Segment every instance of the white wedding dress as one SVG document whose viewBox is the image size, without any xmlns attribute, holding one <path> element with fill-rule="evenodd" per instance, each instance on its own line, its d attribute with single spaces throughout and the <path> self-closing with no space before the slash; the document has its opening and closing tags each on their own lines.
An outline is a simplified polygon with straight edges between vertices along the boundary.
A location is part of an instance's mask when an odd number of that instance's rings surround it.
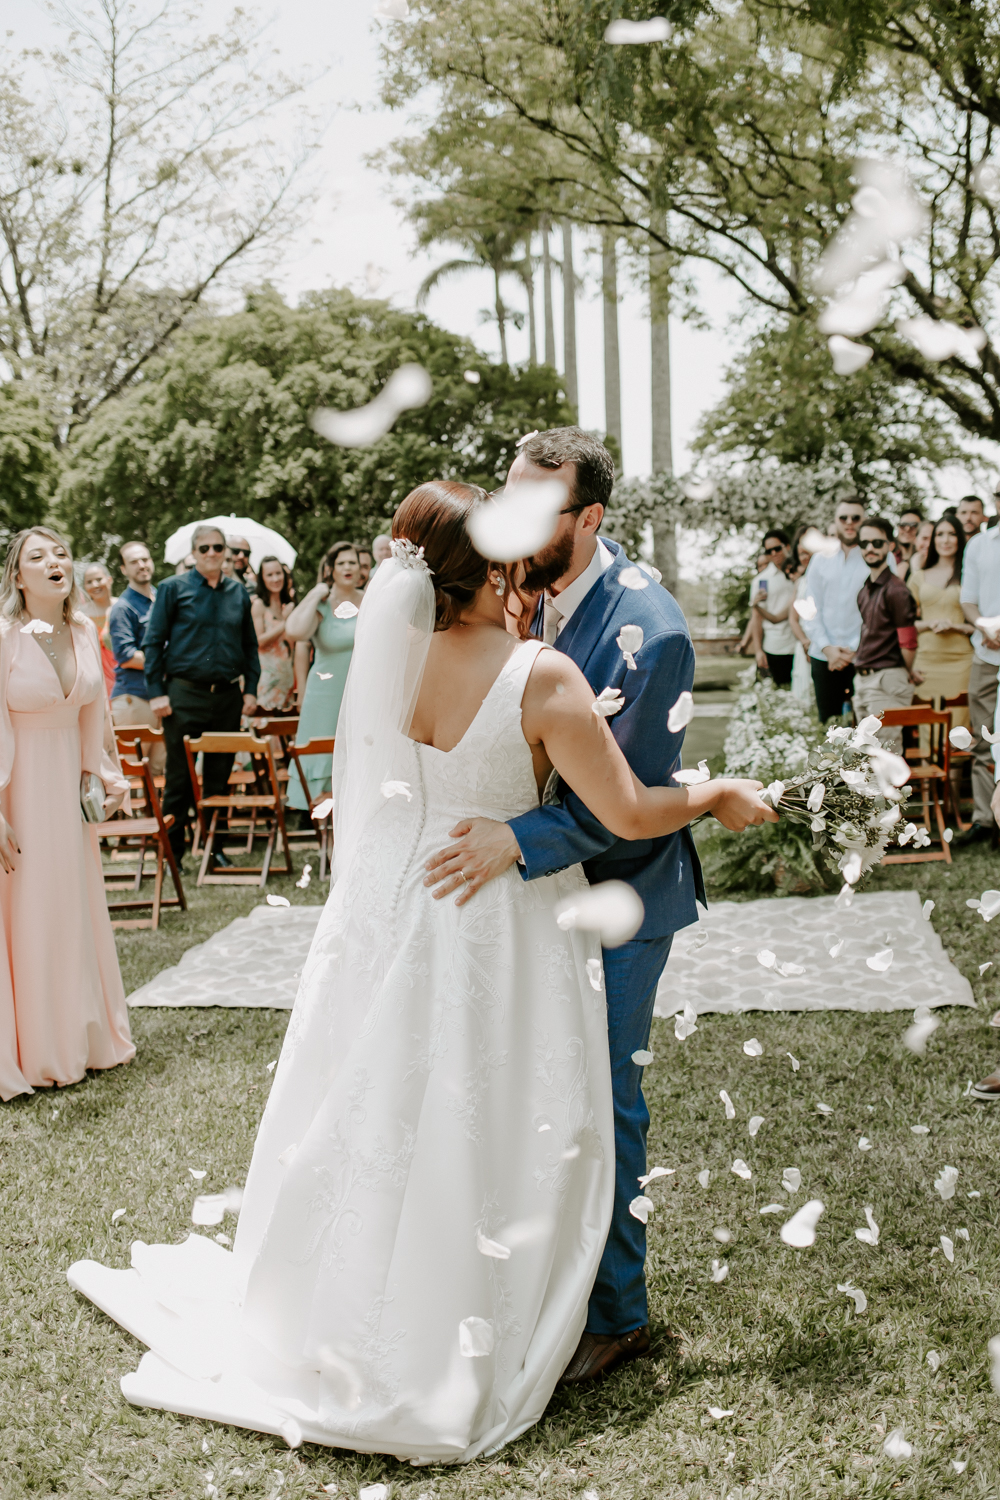
<svg viewBox="0 0 1000 1500">
<path fill-rule="evenodd" d="M 538 804 L 531 754 L 521 729 L 521 698 L 540 643 L 516 647 L 460 744 L 448 753 L 406 739 L 396 765 L 411 793 L 382 798 L 353 864 L 333 888 L 310 953 L 255 1147 L 233 1253 L 198 1231 L 175 1246 L 132 1245 L 132 1269 L 112 1270 L 87 1260 L 70 1268 L 70 1282 L 150 1348 L 121 1388 L 131 1402 L 329 1445 L 423 1461 L 464 1461 L 511 1439 L 538 1420 L 584 1329 L 588 1300 L 610 1223 L 614 1183 L 613 1113 L 598 939 L 557 926 L 553 904 L 586 883 L 579 867 L 528 884 L 514 867 L 460 908 L 424 888 L 425 862 L 463 815 L 506 819 Z"/>
</svg>

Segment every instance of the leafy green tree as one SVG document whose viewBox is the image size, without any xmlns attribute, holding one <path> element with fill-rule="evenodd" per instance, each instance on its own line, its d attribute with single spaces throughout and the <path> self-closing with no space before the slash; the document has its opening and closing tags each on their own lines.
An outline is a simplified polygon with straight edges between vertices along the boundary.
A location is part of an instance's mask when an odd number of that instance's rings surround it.
<svg viewBox="0 0 1000 1500">
<path fill-rule="evenodd" d="M 0 542 L 5 542 L 10 533 L 44 520 L 60 475 L 61 461 L 52 439 L 51 414 L 47 404 L 31 384 L 21 381 L 13 381 L 0 386 Z"/>
<path fill-rule="evenodd" d="M 182 523 L 212 514 L 244 513 L 279 529 L 299 549 L 304 580 L 329 544 L 341 538 L 362 539 L 384 528 L 400 501 L 419 481 L 450 476 L 494 488 L 510 465 L 522 433 L 572 420 L 556 374 L 547 367 L 519 370 L 487 362 L 469 341 L 442 330 L 426 318 L 339 291 L 308 294 L 292 309 L 269 287 L 249 297 L 244 311 L 225 317 L 203 317 L 177 334 L 166 352 L 148 364 L 144 381 L 97 413 L 70 448 L 57 509 L 81 549 L 102 556 L 120 539 L 142 538 L 160 558 L 165 538 Z M 433 378 L 433 395 L 425 407 L 402 414 L 389 433 L 368 449 L 343 449 L 321 439 L 308 424 L 317 406 L 353 409 L 370 401 L 397 367 L 405 362 L 420 362 Z"/>
</svg>

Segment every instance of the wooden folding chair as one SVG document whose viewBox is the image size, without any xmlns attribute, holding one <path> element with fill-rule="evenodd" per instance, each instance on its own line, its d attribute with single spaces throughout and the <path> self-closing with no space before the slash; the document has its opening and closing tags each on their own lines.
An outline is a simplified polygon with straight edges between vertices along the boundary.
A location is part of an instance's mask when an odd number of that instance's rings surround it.
<svg viewBox="0 0 1000 1500">
<path fill-rule="evenodd" d="M 294 874 L 291 850 L 285 826 L 283 802 L 270 743 L 247 732 L 205 733 L 195 740 L 185 734 L 184 740 L 203 851 L 197 884 L 254 884 L 264 887 L 272 867 L 277 874 Z M 267 840 L 261 866 L 222 869 L 216 864 L 214 849 L 220 815 L 234 813 L 251 814 L 250 848 L 254 837 L 263 836 L 255 831 L 258 818 L 264 822 Z M 246 782 L 243 772 L 233 789 L 222 795 L 205 797 L 196 766 L 197 754 L 233 754 L 249 754 L 253 775 L 252 781 Z M 285 857 L 284 866 L 272 865 L 275 844 L 279 836 Z M 244 784 L 253 787 L 251 791 L 239 790 Z"/>
<path fill-rule="evenodd" d="M 938 787 L 943 787 L 945 797 L 950 798 L 950 744 L 948 736 L 951 725 L 951 713 L 914 705 L 910 708 L 885 710 L 882 715 L 882 728 L 897 727 L 904 730 L 928 726 L 930 735 L 929 757 L 912 764 L 905 750 L 909 772 L 908 784 L 920 786 L 923 824 L 929 836 L 933 836 L 929 814 L 933 808 L 940 848 L 902 851 L 885 855 L 881 864 L 910 863 L 939 861 L 952 862 L 949 844 L 945 837 L 946 826 Z M 917 823 L 917 818 L 912 812 L 907 815 L 909 821 Z"/>
<path fill-rule="evenodd" d="M 330 791 L 326 790 L 316 797 L 312 796 L 305 766 L 302 762 L 304 757 L 321 754 L 333 756 L 335 737 L 321 738 L 316 737 L 302 745 L 288 744 L 288 753 L 298 775 L 307 804 L 310 817 L 316 826 L 316 834 L 319 843 L 320 865 L 320 879 L 325 878 L 333 841 L 332 813 L 328 811 L 321 817 L 317 817 L 315 810 L 323 801 L 330 800 Z"/>
<path fill-rule="evenodd" d="M 168 832 L 174 821 L 173 815 L 163 815 L 157 790 L 147 758 L 142 755 L 140 742 L 137 738 L 131 753 L 118 746 L 122 769 L 133 790 L 133 802 L 139 799 L 139 809 L 131 817 L 122 815 L 95 825 L 99 840 L 114 839 L 118 844 L 111 854 L 112 860 L 138 860 L 135 875 L 108 871 L 104 876 L 105 890 L 110 893 L 132 891 L 136 894 L 130 899 L 108 903 L 113 928 L 158 930 L 161 908 L 178 907 L 187 911 L 187 903 L 179 871 L 169 841 Z M 141 891 L 146 872 L 145 863 L 151 840 L 155 847 L 152 896 L 143 897 Z M 172 898 L 162 896 L 164 861 L 169 868 L 176 895 Z M 114 912 L 151 909 L 151 917 L 142 919 L 114 918 Z"/>
</svg>

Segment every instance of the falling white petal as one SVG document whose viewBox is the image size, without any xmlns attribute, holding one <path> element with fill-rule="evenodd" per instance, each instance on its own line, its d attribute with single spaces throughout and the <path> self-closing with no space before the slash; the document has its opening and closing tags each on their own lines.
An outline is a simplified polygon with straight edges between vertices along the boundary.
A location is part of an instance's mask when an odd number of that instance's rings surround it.
<svg viewBox="0 0 1000 1500">
<path fill-rule="evenodd" d="M 952 1240 L 947 1236 L 942 1234 L 939 1241 L 941 1248 L 946 1260 L 950 1263 L 954 1263 L 954 1245 Z"/>
<path fill-rule="evenodd" d="M 935 907 L 936 903 L 932 900 L 925 900 L 921 909 L 921 915 L 924 921 L 929 921 L 931 914 Z"/>
<path fill-rule="evenodd" d="M 828 304 L 820 314 L 817 323 L 819 331 L 825 334 L 852 338 L 869 332 L 883 317 L 887 307 L 889 290 L 904 278 L 905 271 L 898 261 L 884 260 L 877 266 L 860 274 L 849 292 Z"/>
<path fill-rule="evenodd" d="M 49 635 L 53 634 L 53 626 L 40 619 L 33 619 L 21 627 L 21 633 L 39 635 L 45 634 Z"/>
<path fill-rule="evenodd" d="M 1000 891 L 988 890 L 983 892 L 978 909 L 985 922 L 989 922 L 1000 913 Z"/>
<path fill-rule="evenodd" d="M 904 1032 L 903 1039 L 904 1045 L 915 1054 L 921 1056 L 925 1054 L 927 1041 L 941 1023 L 938 1017 L 924 1005 L 916 1009 L 914 1023 Z"/>
<path fill-rule="evenodd" d="M 794 1057 L 790 1052 L 786 1052 L 786 1056 L 790 1059 L 793 1072 L 799 1071 L 801 1065 L 799 1060 Z"/>
<path fill-rule="evenodd" d="M 634 889 L 624 882 L 613 880 L 600 883 L 562 899 L 554 908 L 557 924 L 563 931 L 573 929 L 599 932 L 603 947 L 617 947 L 633 938 L 642 924 L 644 913 L 643 903 Z"/>
<path fill-rule="evenodd" d="M 388 800 L 397 795 L 405 797 L 407 801 L 412 801 L 412 792 L 409 782 L 388 780 L 381 783 L 380 789 L 382 796 Z"/>
<path fill-rule="evenodd" d="M 654 1166 L 648 1173 L 638 1178 L 638 1183 L 641 1188 L 645 1188 L 650 1182 L 660 1178 L 675 1174 L 676 1169 L 669 1169 L 662 1167 Z"/>
<path fill-rule="evenodd" d="M 408 0 L 378 0 L 373 9 L 373 14 L 378 17 L 388 19 L 406 19 L 410 14 Z"/>
<path fill-rule="evenodd" d="M 298 1422 L 293 1417 L 287 1417 L 282 1421 L 280 1429 L 281 1435 L 290 1449 L 295 1449 L 301 1446 L 303 1442 L 303 1433 Z"/>
<path fill-rule="evenodd" d="M 725 1114 L 727 1119 L 735 1119 L 736 1115 L 736 1111 L 731 1099 L 726 1090 L 721 1090 L 719 1096 L 725 1107 Z"/>
<path fill-rule="evenodd" d="M 600 959 L 589 959 L 586 963 L 586 971 L 589 983 L 594 990 L 597 991 L 603 990 L 604 982 L 603 968 Z"/>
<path fill-rule="evenodd" d="M 864 1313 L 867 1309 L 868 1304 L 868 1300 L 865 1293 L 861 1290 L 854 1287 L 849 1283 L 837 1284 L 837 1290 L 844 1293 L 854 1300 L 856 1313 L 859 1315 Z"/>
<path fill-rule="evenodd" d="M 977 366 L 980 362 L 980 353 L 986 342 L 986 334 L 979 328 L 963 328 L 953 323 L 942 321 L 926 316 L 897 319 L 895 326 L 897 331 L 918 349 L 927 361 L 938 362 L 953 357 L 958 357 L 968 364 Z"/>
<path fill-rule="evenodd" d="M 1000 741 L 1000 733 L 993 733 L 983 724 L 981 731 L 982 738 L 989 744 L 994 744 Z"/>
<path fill-rule="evenodd" d="M 644 1224 L 648 1221 L 649 1215 L 656 1209 L 653 1201 L 644 1194 L 640 1194 L 629 1203 L 629 1211 L 632 1216 Z"/>
<path fill-rule="evenodd" d="M 959 1174 L 958 1170 L 953 1166 L 947 1165 L 942 1170 L 940 1174 L 934 1181 L 934 1186 L 943 1201 L 948 1201 L 954 1197 Z"/>
<path fill-rule="evenodd" d="M 752 1171 L 746 1162 L 742 1158 L 737 1158 L 733 1161 L 730 1171 L 744 1180 L 750 1180 L 752 1177 Z"/>
<path fill-rule="evenodd" d="M 986 972 L 987 969 L 993 966 L 992 961 L 988 961 L 978 966 L 980 975 Z"/>
<path fill-rule="evenodd" d="M 701 481 L 690 479 L 682 483 L 682 490 L 686 498 L 696 502 L 705 502 L 712 499 L 716 492 L 717 486 L 713 479 L 709 478 Z"/>
<path fill-rule="evenodd" d="M 749 1136 L 755 1138 L 760 1128 L 765 1122 L 765 1117 L 755 1115 L 750 1118 L 748 1125 Z"/>
<path fill-rule="evenodd" d="M 511 1252 L 509 1247 L 485 1236 L 477 1230 L 476 1243 L 479 1253 L 486 1257 L 501 1260 L 509 1260 Z"/>
<path fill-rule="evenodd" d="M 222 1223 L 227 1209 L 224 1194 L 214 1194 L 195 1197 L 191 1217 L 192 1223 L 198 1226 L 214 1226 Z"/>
<path fill-rule="evenodd" d="M 871 1206 L 866 1206 L 864 1210 L 868 1228 L 859 1228 L 855 1230 L 856 1239 L 875 1248 L 879 1243 L 880 1229 L 873 1216 L 873 1210 Z"/>
<path fill-rule="evenodd" d="M 817 1223 L 824 1211 L 824 1204 L 819 1200 L 810 1200 L 782 1225 L 780 1236 L 783 1242 L 793 1248 L 809 1248 L 815 1241 Z"/>
<path fill-rule="evenodd" d="M 474 546 L 481 555 L 495 562 L 513 562 L 536 553 L 546 546 L 556 530 L 559 512 L 566 500 L 566 486 L 560 480 L 534 481 L 522 480 L 505 488 L 498 496 L 474 508 L 467 519 L 467 529 Z"/>
<path fill-rule="evenodd" d="M 424 406 L 432 394 L 432 379 L 420 365 L 406 364 L 397 369 L 377 396 L 365 406 L 351 411 L 341 411 L 330 408 L 319 408 L 311 415 L 310 424 L 317 433 L 341 447 L 365 447 L 374 444 L 389 431 L 403 411 Z"/>
<path fill-rule="evenodd" d="M 864 1152 L 866 1152 L 872 1149 L 873 1144 L 869 1138 L 863 1136 L 858 1139 L 858 1149 Z"/>
<path fill-rule="evenodd" d="M 948 737 L 952 746 L 961 751 L 969 749 L 974 742 L 974 738 L 967 727 L 959 725 L 951 729 Z"/>
<path fill-rule="evenodd" d="M 622 586 L 628 589 L 637 591 L 647 588 L 650 582 L 649 578 L 637 566 L 629 566 L 619 571 L 618 580 Z"/>
<path fill-rule="evenodd" d="M 849 376 L 860 370 L 871 360 L 874 351 L 872 347 L 856 343 L 840 334 L 835 334 L 828 338 L 828 345 L 832 359 L 834 373 L 841 376 Z"/>
<path fill-rule="evenodd" d="M 711 1262 L 711 1278 L 714 1283 L 718 1284 L 725 1280 L 729 1273 L 729 1268 L 728 1264 L 717 1259 Z"/>
<path fill-rule="evenodd" d="M 835 900 L 835 905 L 839 908 L 845 908 L 850 906 L 853 900 L 854 894 L 854 887 L 846 882 Z"/>
<path fill-rule="evenodd" d="M 467 370 L 463 372 L 463 377 L 466 382 L 470 384 L 477 385 L 481 382 L 481 376 L 479 372 L 474 370 Z"/>
<path fill-rule="evenodd" d="M 803 975 L 806 972 L 804 967 L 790 962 L 780 963 L 776 966 L 776 972 L 783 977 L 795 977 Z"/>
<path fill-rule="evenodd" d="M 646 1049 L 638 1049 L 631 1054 L 631 1060 L 635 1065 L 644 1067 L 650 1065 L 654 1059 L 654 1054 Z"/>
<path fill-rule="evenodd" d="M 643 643 L 643 631 L 640 626 L 630 624 L 622 627 L 617 638 L 617 644 L 628 662 L 631 657 L 631 667 L 635 670 L 634 656 L 640 649 Z"/>
<path fill-rule="evenodd" d="M 802 1178 L 799 1169 L 792 1167 L 784 1168 L 781 1185 L 784 1190 L 790 1194 L 794 1194 L 798 1192 L 801 1187 Z"/>
<path fill-rule="evenodd" d="M 799 600 L 793 601 L 793 605 L 801 620 L 808 622 L 816 618 L 817 610 L 817 606 L 813 596 L 806 596 Z"/>
<path fill-rule="evenodd" d="M 706 760 L 701 760 L 697 769 L 681 770 L 674 772 L 673 777 L 674 781 L 682 785 L 691 785 L 704 783 L 709 780 L 711 775 Z"/>
<path fill-rule="evenodd" d="M 755 1038 L 751 1038 L 743 1043 L 743 1050 L 744 1054 L 750 1057 L 760 1057 L 763 1053 L 763 1048 L 761 1043 Z"/>
<path fill-rule="evenodd" d="M 311 815 L 312 821 L 319 821 L 326 817 L 333 811 L 334 803 L 332 798 L 322 800 L 313 809 Z"/>
<path fill-rule="evenodd" d="M 592 710 L 596 716 L 608 718 L 612 716 L 625 706 L 623 697 L 620 689 L 606 687 L 593 702 Z"/>
<path fill-rule="evenodd" d="M 900 1426 L 891 1431 L 887 1436 L 883 1445 L 883 1452 L 887 1457 L 897 1460 L 903 1460 L 912 1457 L 913 1453 L 912 1445 L 904 1439 L 904 1427 Z"/>
<path fill-rule="evenodd" d="M 881 973 L 886 972 L 893 962 L 893 951 L 890 947 L 879 951 L 874 955 L 866 959 L 866 966 L 874 972 Z"/>
<path fill-rule="evenodd" d="M 492 1352 L 494 1345 L 494 1324 L 477 1316 L 470 1316 L 459 1323 L 459 1343 L 460 1353 L 463 1357 L 470 1358 L 487 1356 Z"/>
<path fill-rule="evenodd" d="M 617 19 L 608 24 L 604 33 L 604 41 L 612 45 L 631 45 L 664 42 L 670 38 L 673 29 L 670 22 L 664 17 L 654 17 L 643 21 L 634 21 L 626 19 Z"/>
<path fill-rule="evenodd" d="M 689 724 L 694 716 L 694 701 L 692 692 L 685 691 L 681 693 L 668 712 L 667 724 L 668 730 L 672 733 L 678 732 Z"/>
<path fill-rule="evenodd" d="M 266 897 L 266 902 L 269 906 L 276 907 L 290 907 L 290 901 L 285 897 L 269 893 Z"/>
</svg>

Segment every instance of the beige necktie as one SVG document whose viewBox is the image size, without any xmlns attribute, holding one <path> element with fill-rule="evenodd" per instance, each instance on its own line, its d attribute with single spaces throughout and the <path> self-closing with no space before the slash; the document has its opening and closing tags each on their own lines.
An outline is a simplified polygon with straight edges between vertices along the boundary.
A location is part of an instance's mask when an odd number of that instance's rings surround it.
<svg viewBox="0 0 1000 1500">
<path fill-rule="evenodd" d="M 550 597 L 546 596 L 544 602 L 543 625 L 543 642 L 548 645 L 553 645 L 556 639 L 558 631 L 558 626 L 562 618 L 562 612 Z"/>
</svg>

